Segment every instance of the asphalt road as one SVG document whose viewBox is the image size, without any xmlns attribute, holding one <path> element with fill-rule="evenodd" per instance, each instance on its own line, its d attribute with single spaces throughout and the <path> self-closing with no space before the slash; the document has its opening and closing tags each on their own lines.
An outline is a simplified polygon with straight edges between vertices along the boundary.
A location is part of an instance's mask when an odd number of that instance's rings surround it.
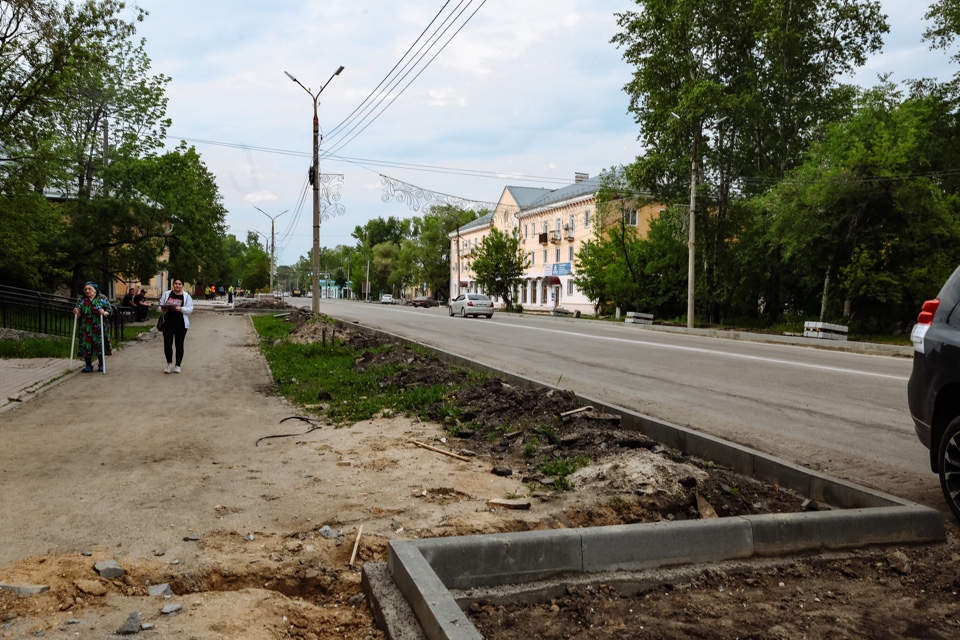
<svg viewBox="0 0 960 640">
<path fill-rule="evenodd" d="M 357 321 L 515 373 L 613 403 L 667 421 L 727 439 L 823 472 L 944 510 L 937 477 L 929 471 L 927 452 L 916 438 L 906 404 L 906 386 L 911 367 L 910 358 L 849 353 L 804 347 L 757 343 L 651 331 L 632 325 L 537 316 L 497 314 L 493 319 L 449 318 L 445 307 L 426 309 L 323 299 L 321 312 L 344 320 Z"/>
</svg>

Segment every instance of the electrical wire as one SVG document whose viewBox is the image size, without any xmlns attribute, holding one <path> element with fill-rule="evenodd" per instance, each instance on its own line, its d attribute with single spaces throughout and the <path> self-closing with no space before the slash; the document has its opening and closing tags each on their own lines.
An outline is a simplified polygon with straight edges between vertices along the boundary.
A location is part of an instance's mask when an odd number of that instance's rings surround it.
<svg viewBox="0 0 960 640">
<path fill-rule="evenodd" d="M 349 138 L 336 143 L 333 149 L 325 153 L 324 157 L 337 151 L 353 140 L 382 115 L 385 110 L 390 107 L 429 66 L 436 58 L 472 19 L 488 0 L 482 0 L 479 5 L 473 12 L 447 40 L 443 45 L 403 88 L 396 96 L 392 99 L 358 131 Z M 474 0 L 469 0 L 467 5 L 456 18 L 460 18 Z M 397 81 L 397 85 L 413 71 L 413 67 Z M 344 135 L 349 135 L 360 125 L 358 123 Z M 435 41 L 424 54 L 428 53 L 436 43 Z M 444 35 L 453 23 L 443 30 Z M 419 63 L 423 56 L 415 63 Z"/>
<path fill-rule="evenodd" d="M 348 157 L 331 154 L 326 159 L 333 162 L 342 162 L 366 168 L 373 167 L 382 167 L 404 169 L 423 172 L 481 178 L 491 178 L 501 180 L 508 179 L 525 182 L 532 182 L 563 185 L 569 184 L 569 180 L 553 177 L 537 176 L 499 171 L 488 171 L 380 160 Z M 311 158 L 311 153 L 294 151 L 244 144 L 174 136 L 166 136 L 170 139 L 181 140 L 189 143 L 216 146 L 298 157 Z"/>
<path fill-rule="evenodd" d="M 349 122 L 350 122 L 354 114 L 361 109 L 390 77 L 401 63 L 407 56 L 416 44 L 436 21 L 450 3 L 450 0 L 447 0 L 438 12 L 400 59 L 381 81 L 347 117 L 330 131 L 330 135 L 334 134 Z"/>
</svg>

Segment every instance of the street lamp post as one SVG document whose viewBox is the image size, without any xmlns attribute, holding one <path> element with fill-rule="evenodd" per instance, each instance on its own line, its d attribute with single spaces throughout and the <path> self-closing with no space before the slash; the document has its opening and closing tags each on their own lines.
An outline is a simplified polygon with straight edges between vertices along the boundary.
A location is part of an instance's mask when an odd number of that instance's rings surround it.
<svg viewBox="0 0 960 640">
<path fill-rule="evenodd" d="M 275 216 L 271 216 L 258 207 L 253 207 L 271 219 L 271 224 L 270 263 L 270 291 L 272 295 L 274 292 L 274 286 L 275 254 L 275 219 L 279 217 L 289 210 L 286 210 Z"/>
<path fill-rule="evenodd" d="M 311 96 L 313 105 L 313 164 L 311 168 L 311 174 L 313 186 L 313 240 L 312 263 L 313 268 L 312 287 L 312 313 L 319 313 L 319 252 L 320 218 L 319 195 L 320 184 L 319 175 L 319 127 L 317 111 L 319 96 L 332 79 L 343 71 L 345 67 L 341 65 L 324 85 L 315 94 L 288 72 L 283 71 L 290 79 L 300 86 Z"/>
</svg>

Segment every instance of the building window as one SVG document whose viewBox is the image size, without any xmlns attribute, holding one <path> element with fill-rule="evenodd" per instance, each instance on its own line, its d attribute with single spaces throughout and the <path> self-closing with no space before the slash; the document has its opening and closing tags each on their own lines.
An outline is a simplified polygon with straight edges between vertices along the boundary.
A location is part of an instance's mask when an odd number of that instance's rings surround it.
<svg viewBox="0 0 960 640">
<path fill-rule="evenodd" d="M 555 262 L 559 263 L 561 259 L 560 256 L 560 250 L 561 249 L 557 248 L 555 250 Z"/>
<path fill-rule="evenodd" d="M 586 209 L 584 212 L 584 221 L 585 227 L 589 227 L 591 224 L 591 213 L 590 209 Z"/>
<path fill-rule="evenodd" d="M 570 278 L 567 282 L 567 295 L 573 295 L 574 291 L 574 283 L 572 278 Z"/>
<path fill-rule="evenodd" d="M 535 265 L 535 252 L 530 252 L 529 256 L 530 258 L 530 265 L 533 266 Z"/>
<path fill-rule="evenodd" d="M 624 224 L 631 226 L 637 226 L 638 222 L 636 209 L 628 209 L 624 211 Z"/>
<path fill-rule="evenodd" d="M 547 221 L 543 221 L 543 233 L 546 234 L 549 232 L 548 222 Z"/>
<path fill-rule="evenodd" d="M 528 233 L 528 224 L 525 223 L 524 226 L 524 237 L 525 239 L 528 238 L 529 234 Z"/>
<path fill-rule="evenodd" d="M 568 247 L 568 261 L 572 263 L 574 262 L 574 249 L 572 246 Z"/>
<path fill-rule="evenodd" d="M 548 259 L 547 250 L 543 250 L 543 263 L 544 265 L 548 264 Z"/>
<path fill-rule="evenodd" d="M 575 227 L 575 216 L 574 214 L 570 214 L 569 219 L 569 229 L 571 232 L 574 231 Z"/>
<path fill-rule="evenodd" d="M 555 223 L 555 229 L 558 235 L 560 233 L 561 229 L 561 222 L 560 218 L 556 218 Z"/>
</svg>

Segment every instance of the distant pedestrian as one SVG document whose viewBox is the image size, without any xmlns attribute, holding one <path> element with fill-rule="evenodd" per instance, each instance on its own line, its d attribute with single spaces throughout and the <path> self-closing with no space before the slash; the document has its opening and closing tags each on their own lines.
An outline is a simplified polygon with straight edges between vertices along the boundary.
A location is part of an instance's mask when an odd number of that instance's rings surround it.
<svg viewBox="0 0 960 640">
<path fill-rule="evenodd" d="M 230 285 L 228 289 L 228 303 L 233 303 L 234 299 L 234 289 L 233 285 Z"/>
<path fill-rule="evenodd" d="M 110 342 L 109 325 L 103 322 L 103 318 L 109 317 L 112 308 L 108 299 L 100 293 L 97 284 L 93 282 L 87 282 L 83 289 L 83 295 L 77 303 L 73 311 L 74 315 L 79 318 L 79 330 L 78 353 L 85 361 L 84 373 L 93 372 L 92 361 L 94 354 L 98 360 L 98 371 L 104 371 L 103 355 L 111 355 L 112 351 Z"/>
<path fill-rule="evenodd" d="M 137 292 L 133 299 L 133 303 L 135 315 L 135 321 L 140 322 L 145 321 L 149 309 L 149 305 L 146 301 L 146 293 L 144 289 L 140 288 Z"/>
<path fill-rule="evenodd" d="M 181 364 L 183 359 L 185 337 L 190 324 L 188 315 L 193 312 L 194 306 L 192 298 L 188 292 L 184 292 L 182 279 L 176 278 L 172 280 L 172 289 L 163 293 L 160 299 L 160 309 L 164 316 L 163 328 L 164 352 L 167 364 L 164 373 L 181 373 Z M 176 348 L 176 359 L 174 363 L 174 344 Z"/>
</svg>

